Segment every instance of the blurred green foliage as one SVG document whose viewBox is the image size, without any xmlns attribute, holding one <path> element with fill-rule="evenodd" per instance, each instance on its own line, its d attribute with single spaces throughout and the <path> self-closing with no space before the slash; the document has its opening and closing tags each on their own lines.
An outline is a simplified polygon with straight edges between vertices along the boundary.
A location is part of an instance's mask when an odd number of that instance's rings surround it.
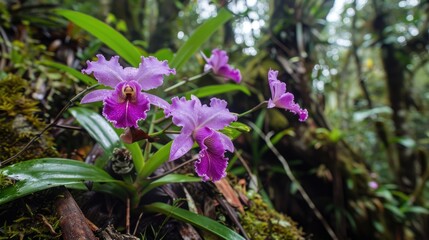
<svg viewBox="0 0 429 240">
<path fill-rule="evenodd" d="M 81 87 L 79 81 L 70 74 L 55 70 L 39 64 L 38 60 L 53 60 L 78 70 L 98 52 L 115 54 L 99 40 L 87 34 L 80 28 L 52 14 L 50 10 L 56 7 L 82 12 L 93 16 L 122 34 L 139 49 L 154 55 L 161 59 L 174 60 L 174 54 L 190 37 L 195 28 L 225 4 L 234 14 L 234 20 L 202 44 L 199 49 L 207 54 L 213 47 L 220 47 L 230 52 L 230 61 L 241 70 L 246 88 L 243 92 L 223 93 L 235 112 L 244 111 L 269 98 L 266 73 L 270 68 L 280 70 L 280 78 L 295 95 L 298 102 L 310 111 L 310 119 L 307 124 L 297 124 L 290 114 L 277 110 L 263 111 L 246 117 L 266 133 L 274 132 L 271 139 L 288 161 L 294 173 L 340 238 L 357 239 L 428 239 L 428 224 L 429 170 L 428 166 L 429 136 L 427 112 L 429 95 L 428 12 L 428 1 L 320 1 L 288 1 L 275 0 L 253 1 L 172 1 L 168 8 L 153 0 L 128 0 L 117 6 L 118 1 L 101 1 L 94 7 L 95 1 L 44 1 L 20 1 L 0 2 L 1 30 L 0 82 L 10 91 L 21 84 L 21 80 L 11 86 L 6 83 L 12 79 L 28 79 L 25 87 L 32 95 L 33 101 L 25 109 L 35 113 L 34 106 L 41 103 L 46 109 L 61 106 Z M 292 216 L 305 231 L 320 238 L 327 237 L 326 232 L 297 192 L 294 182 L 287 178 L 280 164 L 255 132 L 251 132 L 235 139 L 242 155 L 257 180 L 264 202 Z M 192 76 L 201 72 L 204 62 L 199 54 L 190 54 L 191 61 L 184 64 L 178 79 Z M 198 86 L 220 84 L 209 75 L 165 95 L 186 91 L 198 92 Z M 236 161 L 229 168 L 241 177 L 249 180 L 246 170 L 240 161 Z M 161 27 L 166 38 L 155 38 L 162 19 L 168 19 Z M 3 109 L 12 109 L 12 103 L 4 94 Z M 394 76 L 400 76 L 397 86 L 400 90 L 395 91 Z"/>
</svg>

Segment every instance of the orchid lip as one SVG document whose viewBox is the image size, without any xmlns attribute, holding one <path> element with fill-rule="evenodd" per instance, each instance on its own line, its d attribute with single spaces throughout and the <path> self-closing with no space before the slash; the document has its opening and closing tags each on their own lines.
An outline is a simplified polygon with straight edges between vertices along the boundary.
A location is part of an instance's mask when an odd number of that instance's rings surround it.
<svg viewBox="0 0 429 240">
<path fill-rule="evenodd" d="M 122 87 L 122 97 L 127 101 L 135 102 L 136 100 L 136 93 L 135 89 L 128 84 L 127 84 Z"/>
</svg>

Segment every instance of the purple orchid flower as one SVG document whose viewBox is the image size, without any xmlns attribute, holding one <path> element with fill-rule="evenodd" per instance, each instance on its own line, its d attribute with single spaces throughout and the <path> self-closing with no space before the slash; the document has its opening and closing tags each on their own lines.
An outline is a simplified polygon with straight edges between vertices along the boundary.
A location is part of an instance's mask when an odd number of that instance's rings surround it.
<svg viewBox="0 0 429 240">
<path fill-rule="evenodd" d="M 207 63 L 204 67 L 204 72 L 206 72 L 212 70 L 214 74 L 219 76 L 225 79 L 225 80 L 230 79 L 231 79 L 237 83 L 240 83 L 242 77 L 240 71 L 237 69 L 232 68 L 228 63 L 228 59 L 229 59 L 225 51 L 217 49 L 213 49 L 212 51 L 212 55 L 208 59 L 203 53 L 203 56 Z"/>
<path fill-rule="evenodd" d="M 98 61 L 87 61 L 88 67 L 81 72 L 90 75 L 92 72 L 99 83 L 113 88 L 114 90 L 105 89 L 92 91 L 83 97 L 80 103 L 87 103 L 99 101 L 103 101 L 104 106 L 102 114 L 107 119 L 114 124 L 116 128 L 138 127 L 138 121 L 146 118 L 146 113 L 150 108 L 150 104 L 166 109 L 169 107 L 168 102 L 154 95 L 140 91 L 145 90 L 145 91 L 156 88 L 163 84 L 163 75 L 176 74 L 175 69 L 170 69 L 166 61 L 160 61 L 154 57 L 142 58 L 138 68 L 130 67 L 123 68 L 118 61 L 120 56 L 114 56 L 108 62 L 102 54 L 97 54 Z"/>
<path fill-rule="evenodd" d="M 210 106 L 202 105 L 198 97 L 192 96 L 191 100 L 187 100 L 183 97 L 179 99 L 178 97 L 172 98 L 172 103 L 167 113 L 167 116 L 172 116 L 172 120 L 175 125 L 183 127 L 181 132 L 173 141 L 170 153 L 170 161 L 175 160 L 187 153 L 192 147 L 195 140 L 200 147 L 199 158 L 195 164 L 196 173 L 206 181 L 208 180 L 217 181 L 226 176 L 226 168 L 229 160 L 225 156 L 225 151 L 234 152 L 234 147 L 230 138 L 222 133 L 217 131 L 228 125 L 232 122 L 238 119 L 226 108 L 227 102 L 213 97 L 210 102 Z"/>
<path fill-rule="evenodd" d="M 308 117 L 308 110 L 300 108 L 298 104 L 294 102 L 294 96 L 291 92 L 286 92 L 286 83 L 282 82 L 277 79 L 278 72 L 270 69 L 268 73 L 268 77 L 272 98 L 269 99 L 267 108 L 271 108 L 276 107 L 291 111 L 293 113 L 299 115 L 299 121 L 305 121 Z"/>
</svg>

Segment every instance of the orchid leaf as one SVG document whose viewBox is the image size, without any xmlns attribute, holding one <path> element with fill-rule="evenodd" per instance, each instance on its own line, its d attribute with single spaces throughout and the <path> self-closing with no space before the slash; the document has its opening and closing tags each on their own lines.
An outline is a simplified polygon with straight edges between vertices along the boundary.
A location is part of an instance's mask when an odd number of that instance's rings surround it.
<svg viewBox="0 0 429 240">
<path fill-rule="evenodd" d="M 88 85 L 93 85 L 97 84 L 97 81 L 90 77 L 80 72 L 75 69 L 63 64 L 51 61 L 42 61 L 41 64 L 47 66 L 55 68 L 63 71 L 66 72 L 75 77 L 84 83 Z"/>
<path fill-rule="evenodd" d="M 235 91 L 240 91 L 246 94 L 246 95 L 250 95 L 250 91 L 244 85 L 232 84 L 223 84 L 221 85 L 212 85 L 199 88 L 189 91 L 185 93 L 186 98 L 188 98 L 192 95 L 193 95 L 200 98 L 210 96 L 212 96 L 224 93 Z"/>
<path fill-rule="evenodd" d="M 177 174 L 169 174 L 153 181 L 145 187 L 141 194 L 142 195 L 146 194 L 146 193 L 155 188 L 166 184 L 178 183 L 191 182 L 201 182 L 201 178 L 192 176 Z"/>
<path fill-rule="evenodd" d="M 93 35 L 108 46 L 119 55 L 132 65 L 137 66 L 141 61 L 140 57 L 142 55 L 136 47 L 130 42 L 120 33 L 108 25 L 98 19 L 86 14 L 70 10 L 58 9 L 56 13 L 66 18 L 70 21 L 77 25 L 88 32 Z"/>
<path fill-rule="evenodd" d="M 169 159 L 170 150 L 172 143 L 173 142 L 169 142 L 169 143 L 160 148 L 160 149 L 151 156 L 145 164 L 144 168 L 142 170 L 139 175 L 142 179 L 146 178 L 152 174 L 156 169 Z"/>
<path fill-rule="evenodd" d="M 111 124 L 104 119 L 100 114 L 90 109 L 82 107 L 75 107 L 68 110 L 79 123 L 89 134 L 96 142 L 100 144 L 106 154 L 111 154 L 115 148 L 125 147 L 124 146 Z M 96 166 L 103 167 L 107 161 L 107 157 L 105 156 L 97 160 Z"/>
<path fill-rule="evenodd" d="M 89 181 L 96 183 L 103 183 L 102 185 L 97 184 L 99 190 L 108 189 L 105 191 L 125 199 L 128 192 L 135 192 L 132 186 L 126 184 L 122 181 L 114 179 L 106 172 L 98 167 L 74 160 L 58 158 L 44 158 L 42 159 L 36 159 L 20 162 L 0 169 L 0 175 L 4 178 L 9 179 L 11 183 L 1 189 L 0 196 L 0 205 L 27 195 L 33 193 L 50 188 L 63 185 L 69 187 L 80 189 L 85 189 L 84 182 Z"/>
<path fill-rule="evenodd" d="M 241 133 L 245 132 L 247 133 L 251 131 L 251 128 L 247 125 L 243 123 L 239 122 L 232 122 L 232 123 L 221 130 L 220 131 L 232 139 L 235 139 L 241 135 Z"/>
<path fill-rule="evenodd" d="M 177 70 L 185 64 L 191 57 L 201 46 L 204 43 L 209 39 L 212 34 L 222 26 L 229 20 L 234 16 L 226 9 L 222 9 L 218 12 L 217 16 L 208 20 L 197 28 L 195 30 L 191 35 L 187 41 L 180 47 L 175 56 L 172 60 L 170 64 L 171 67 Z"/>
<path fill-rule="evenodd" d="M 158 212 L 170 217 L 183 221 L 206 231 L 208 231 L 224 239 L 233 240 L 242 240 L 246 239 L 239 234 L 218 222 L 207 217 L 203 216 L 197 214 L 181 208 L 172 206 L 161 202 L 157 202 L 149 205 L 144 206 L 143 209 L 144 211 L 153 212 Z"/>
<path fill-rule="evenodd" d="M 136 141 L 135 143 L 129 144 L 125 144 L 125 146 L 131 154 L 135 168 L 137 173 L 139 173 L 143 171 L 145 165 L 142 150 L 140 146 Z"/>
</svg>

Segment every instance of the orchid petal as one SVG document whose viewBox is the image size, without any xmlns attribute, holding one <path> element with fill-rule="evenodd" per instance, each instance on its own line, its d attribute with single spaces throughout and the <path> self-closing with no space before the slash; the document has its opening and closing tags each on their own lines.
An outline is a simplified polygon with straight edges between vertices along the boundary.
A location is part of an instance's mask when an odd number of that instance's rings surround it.
<svg viewBox="0 0 429 240">
<path fill-rule="evenodd" d="M 291 111 L 293 113 L 299 115 L 299 121 L 305 121 L 308 117 L 308 112 L 306 109 L 302 109 L 298 104 L 294 102 L 294 96 L 291 92 L 286 92 L 286 83 L 282 82 L 277 79 L 278 72 L 270 69 L 268 73 L 268 79 L 271 92 L 271 97 L 268 101 L 268 105 L 267 108 L 271 108 L 275 107 L 280 108 Z"/>
<path fill-rule="evenodd" d="M 95 90 L 87 94 L 82 98 L 81 102 L 82 104 L 87 103 L 89 103 L 103 100 L 107 97 L 111 95 L 114 91 L 112 90 L 101 89 L 99 90 Z"/>
<path fill-rule="evenodd" d="M 271 100 L 273 99 L 269 99 L 268 101 L 267 108 L 274 108 L 275 107 L 275 103 Z"/>
<path fill-rule="evenodd" d="M 223 145 L 226 148 L 224 149 L 230 152 L 234 152 L 234 146 L 232 140 L 226 135 L 222 133 L 218 132 Z"/>
<path fill-rule="evenodd" d="M 217 75 L 218 75 L 225 78 L 226 79 L 230 79 L 237 83 L 240 83 L 242 78 L 241 75 L 240 71 L 236 69 L 234 69 L 230 66 L 228 65 L 222 67 L 217 71 Z"/>
<path fill-rule="evenodd" d="M 303 121 L 307 120 L 308 116 L 308 112 L 307 109 L 301 109 L 298 114 L 299 116 L 299 121 L 303 122 Z"/>
<path fill-rule="evenodd" d="M 151 104 L 161 108 L 165 110 L 168 109 L 169 109 L 170 105 L 168 102 L 161 98 L 152 94 L 146 93 L 147 92 L 142 92 L 142 94 L 146 96 L 150 103 Z"/>
<path fill-rule="evenodd" d="M 298 105 L 294 103 L 294 95 L 291 93 L 287 92 L 283 94 L 276 100 L 275 105 L 279 108 L 289 109 L 292 111 L 291 107 L 292 108 L 295 108 L 291 105 Z M 295 113 L 297 112 L 295 111 L 294 111 Z M 299 106 L 298 107 L 299 109 Z"/>
<path fill-rule="evenodd" d="M 224 78 L 227 79 L 231 79 L 237 83 L 241 82 L 241 74 L 239 70 L 237 69 L 232 68 L 228 63 L 229 58 L 228 57 L 225 51 L 219 50 L 220 49 L 215 49 L 213 50 L 212 51 L 212 55 L 207 60 L 207 57 L 203 54 L 204 59 L 206 60 L 207 64 L 205 64 L 204 69 L 205 72 L 212 70 L 214 74 Z"/>
<path fill-rule="evenodd" d="M 220 67 L 227 65 L 229 58 L 226 53 L 226 52 L 219 49 L 214 49 L 213 48 L 211 57 L 208 59 L 206 59 L 208 67 L 212 68 L 215 73 L 220 69 Z"/>
<path fill-rule="evenodd" d="M 224 155 L 226 149 L 224 148 L 223 139 L 219 133 L 211 129 L 206 127 L 198 130 L 196 134 L 196 140 L 202 150 L 199 153 L 199 158 L 195 165 L 195 170 L 198 175 L 203 178 L 204 181 L 210 180 L 217 181 L 226 176 L 226 168 L 228 163 L 228 159 Z"/>
<path fill-rule="evenodd" d="M 198 104 L 202 104 L 200 102 L 194 99 L 188 101 L 183 97 L 179 99 L 178 97 L 172 98 L 172 103 L 170 107 L 167 111 L 167 116 L 172 116 L 172 120 L 175 125 L 182 127 L 182 133 L 190 133 L 198 126 L 197 123 L 198 114 L 195 113 L 198 111 Z"/>
<path fill-rule="evenodd" d="M 108 120 L 112 122 L 116 128 L 138 127 L 138 121 L 146 118 L 146 113 L 149 109 L 150 105 L 149 101 L 145 95 L 140 92 L 140 86 L 136 82 L 132 81 L 133 82 L 125 82 L 122 84 L 118 84 L 118 85 L 112 95 L 108 97 L 104 100 L 103 116 Z M 133 99 L 129 99 L 123 96 L 122 89 L 125 84 L 130 85 L 135 90 L 135 95 Z"/>
<path fill-rule="evenodd" d="M 142 61 L 139 65 L 138 69 L 136 72 L 135 76 L 133 76 L 133 80 L 137 81 L 145 91 L 156 88 L 163 84 L 163 79 L 164 75 L 176 74 L 175 69 L 170 69 L 166 61 L 160 61 L 154 57 L 147 57 L 149 58 L 142 57 Z"/>
<path fill-rule="evenodd" d="M 181 157 L 191 150 L 194 143 L 193 139 L 192 139 L 191 135 L 184 134 L 180 134 L 174 139 L 171 147 L 169 160 L 172 161 L 177 159 Z"/>
<path fill-rule="evenodd" d="M 89 75 L 89 74 L 93 73 L 95 77 L 98 81 L 101 84 L 115 88 L 116 85 L 124 80 L 123 68 L 119 63 L 119 56 L 113 56 L 108 62 L 102 54 L 97 54 L 98 60 L 96 61 L 87 61 L 87 68 L 82 70 L 82 72 Z"/>
<path fill-rule="evenodd" d="M 268 77 L 271 94 L 273 101 L 276 102 L 281 96 L 283 94 L 286 92 L 286 85 L 284 82 L 280 82 L 277 78 L 278 74 L 278 71 L 270 70 L 269 69 Z"/>
<path fill-rule="evenodd" d="M 216 98 L 212 98 L 209 106 L 203 105 L 198 113 L 198 126 L 203 127 L 208 127 L 217 130 L 221 129 L 228 125 L 232 122 L 237 120 L 237 116 L 233 115 L 226 107 L 227 106 L 227 102 L 223 100 Z"/>
</svg>

